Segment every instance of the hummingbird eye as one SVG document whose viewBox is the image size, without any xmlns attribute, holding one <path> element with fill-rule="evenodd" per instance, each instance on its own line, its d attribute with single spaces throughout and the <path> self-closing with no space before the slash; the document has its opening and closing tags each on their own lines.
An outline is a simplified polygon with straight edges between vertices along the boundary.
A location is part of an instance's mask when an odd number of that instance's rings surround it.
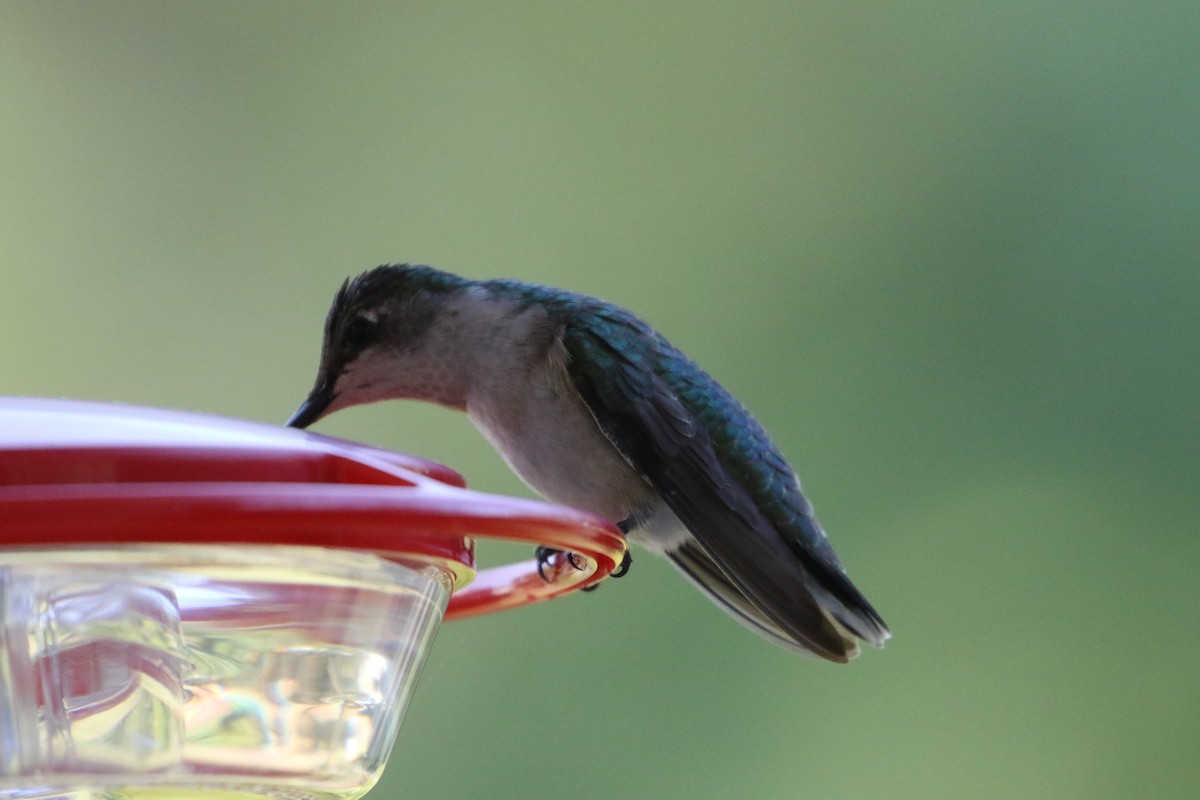
<svg viewBox="0 0 1200 800">
<path fill-rule="evenodd" d="M 344 336 L 344 341 L 350 346 L 356 349 L 362 348 L 371 340 L 375 327 L 375 321 L 363 316 L 357 316 L 347 325 Z"/>
</svg>

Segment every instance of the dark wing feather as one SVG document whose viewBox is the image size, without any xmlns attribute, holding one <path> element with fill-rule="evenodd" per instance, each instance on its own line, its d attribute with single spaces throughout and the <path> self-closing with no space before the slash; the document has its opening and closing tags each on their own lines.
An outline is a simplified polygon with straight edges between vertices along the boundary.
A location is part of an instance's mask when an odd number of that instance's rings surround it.
<svg viewBox="0 0 1200 800">
<path fill-rule="evenodd" d="M 797 645 L 796 641 L 765 616 L 726 576 L 702 547 L 696 541 L 688 541 L 667 555 L 674 565 L 701 590 L 743 624 L 779 645 L 805 653 L 810 651 Z"/>
<path fill-rule="evenodd" d="M 570 369 L 575 385 L 608 437 L 644 474 L 696 540 L 698 550 L 681 552 L 674 560 L 679 567 L 736 615 L 773 638 L 782 639 L 834 661 L 847 661 L 857 649 L 845 630 L 878 646 L 888 635 L 885 624 L 844 574 L 786 462 L 748 412 L 695 365 L 640 320 L 618 308 L 597 303 L 571 310 L 586 317 L 566 325 L 563 342 L 571 360 Z"/>
</svg>

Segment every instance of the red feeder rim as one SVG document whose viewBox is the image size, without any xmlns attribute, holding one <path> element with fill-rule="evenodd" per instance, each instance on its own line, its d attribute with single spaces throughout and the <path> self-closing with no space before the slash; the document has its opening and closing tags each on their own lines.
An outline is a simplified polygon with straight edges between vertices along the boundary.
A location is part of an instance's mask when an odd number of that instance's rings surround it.
<svg viewBox="0 0 1200 800">
<path fill-rule="evenodd" d="M 434 462 L 299 430 L 204 415 L 131 406 L 33 398 L 0 398 L 0 548 L 147 543 L 296 545 L 366 550 L 405 564 L 438 566 L 453 576 L 453 593 L 445 618 L 469 616 L 545 600 L 599 582 L 619 564 L 627 547 L 618 529 L 597 516 L 550 503 L 470 491 L 458 473 Z M 527 542 L 562 551 L 547 564 L 544 580 L 534 560 L 475 572 L 474 539 L 478 537 Z M 578 569 L 564 556 L 574 552 Z"/>
</svg>

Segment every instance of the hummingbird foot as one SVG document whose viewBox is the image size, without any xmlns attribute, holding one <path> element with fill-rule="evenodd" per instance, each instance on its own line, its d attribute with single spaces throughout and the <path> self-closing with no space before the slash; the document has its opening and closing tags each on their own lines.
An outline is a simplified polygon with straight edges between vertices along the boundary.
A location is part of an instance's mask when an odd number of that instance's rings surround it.
<svg viewBox="0 0 1200 800">
<path fill-rule="evenodd" d="M 608 577 L 613 578 L 620 578 L 626 575 L 632 563 L 632 556 L 630 551 L 627 546 L 621 561 L 615 569 L 610 573 Z M 617 523 L 617 527 L 627 539 L 629 532 L 636 526 L 635 518 L 631 517 Z"/>
<path fill-rule="evenodd" d="M 612 571 L 608 577 L 613 578 L 620 578 L 625 576 L 628 572 L 632 562 L 632 558 L 630 550 L 626 549 L 620 564 Z"/>
<path fill-rule="evenodd" d="M 563 551 L 545 546 L 538 546 L 535 550 L 535 557 L 537 564 L 537 570 L 540 577 L 545 581 L 550 582 L 544 570 L 550 562 L 552 558 Z M 577 556 L 573 553 L 568 552 L 566 555 L 568 561 L 577 571 L 583 571 L 584 567 L 577 560 Z"/>
<path fill-rule="evenodd" d="M 535 557 L 539 576 L 545 581 L 550 581 L 544 570 L 552 558 L 563 551 L 539 545 L 535 550 Z M 630 552 L 627 548 L 621 561 L 608 577 L 613 578 L 621 578 L 627 573 L 632 562 L 632 557 Z M 566 557 L 570 565 L 581 572 L 584 568 L 577 560 L 576 554 L 567 551 Z M 593 591 L 600 585 L 597 583 L 579 590 L 585 592 Z"/>
<path fill-rule="evenodd" d="M 618 565 L 607 577 L 612 578 L 621 578 L 628 572 L 632 559 L 630 551 L 627 549 L 621 561 Z M 579 590 L 583 592 L 591 592 L 599 588 L 599 582 Z"/>
</svg>

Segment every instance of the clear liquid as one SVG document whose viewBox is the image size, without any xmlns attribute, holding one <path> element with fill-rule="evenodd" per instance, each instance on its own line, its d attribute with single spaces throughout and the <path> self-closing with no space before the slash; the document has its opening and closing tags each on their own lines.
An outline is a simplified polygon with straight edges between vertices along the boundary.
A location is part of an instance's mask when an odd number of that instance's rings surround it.
<svg viewBox="0 0 1200 800">
<path fill-rule="evenodd" d="M 449 594 L 449 579 L 438 571 L 417 572 L 364 554 L 311 548 L 244 548 L 160 546 L 104 550 L 0 553 L 0 798 L 212 796 L 358 797 L 371 787 L 381 770 Z"/>
</svg>

